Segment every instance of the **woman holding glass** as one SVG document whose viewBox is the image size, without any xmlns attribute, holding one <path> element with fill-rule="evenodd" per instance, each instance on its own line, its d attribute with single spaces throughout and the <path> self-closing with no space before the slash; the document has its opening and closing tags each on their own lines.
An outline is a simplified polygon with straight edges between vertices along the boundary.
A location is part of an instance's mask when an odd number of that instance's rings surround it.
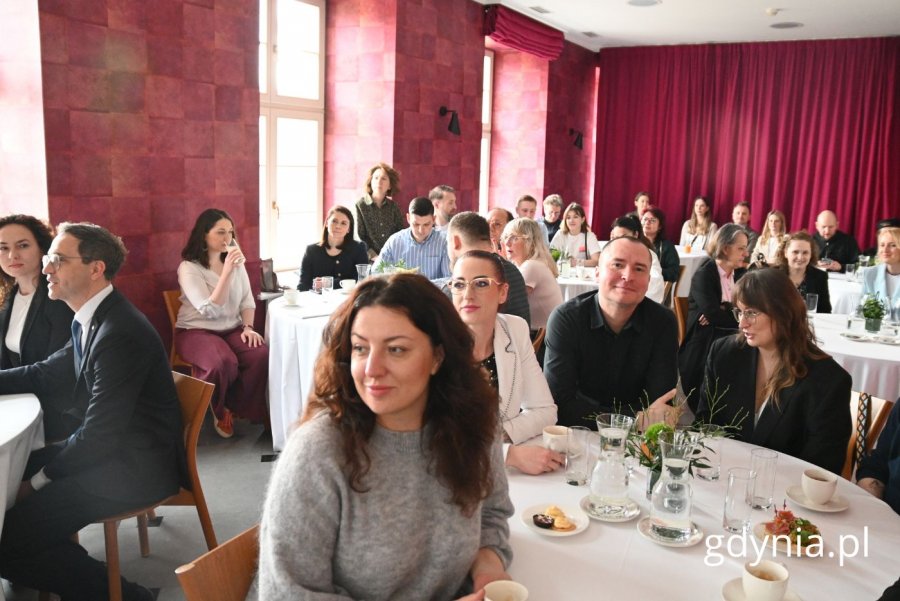
<svg viewBox="0 0 900 601">
<path fill-rule="evenodd" d="M 241 249 L 237 246 L 233 221 L 224 210 L 207 208 L 198 218 L 182 252 L 183 261 L 178 268 L 178 280 L 182 293 L 175 334 L 175 350 L 186 361 L 192 364 L 192 376 L 216 385 L 211 405 L 216 433 L 225 438 L 233 436 L 233 414 L 257 423 L 267 421 L 266 390 L 268 371 L 268 349 L 261 335 L 253 329 L 255 305 Z"/>
<path fill-rule="evenodd" d="M 483 587 L 494 580 L 509 579 L 506 569 L 511 559 L 508 519 L 513 514 L 499 441 L 497 395 L 473 360 L 473 339 L 446 296 L 421 275 L 399 274 L 361 282 L 331 317 L 323 335 L 323 349 L 316 363 L 314 389 L 300 426 L 291 435 L 270 480 L 261 522 L 257 598 L 267 601 L 318 598 L 379 601 L 434 599 L 483 600 Z"/>
<path fill-rule="evenodd" d="M 71 338 L 72 311 L 66 303 L 49 299 L 47 279 L 42 276 L 42 258 L 48 251 L 54 235 L 50 226 L 32 216 L 16 214 L 0 219 L 0 330 L 2 337 L 0 348 L 0 370 L 41 362 L 66 344 Z M 56 400 L 41 396 L 46 440 L 56 441 L 69 435 L 81 420 L 73 421 L 53 406 L 58 406 Z M 69 406 L 68 393 L 61 391 L 60 402 Z"/>
<path fill-rule="evenodd" d="M 578 203 L 571 203 L 565 210 L 559 231 L 555 234 L 550 243 L 550 248 L 556 249 L 562 252 L 572 260 L 583 260 L 586 267 L 593 267 L 597 265 L 601 249 L 595 234 L 590 230 L 586 220 L 585 210 Z"/>
<path fill-rule="evenodd" d="M 545 427 L 556 423 L 557 409 L 534 352 L 527 323 L 519 317 L 499 313 L 499 306 L 506 301 L 508 290 L 503 268 L 497 255 L 486 251 L 474 250 L 462 254 L 454 264 L 452 278 L 448 283 L 454 306 L 474 338 L 474 358 L 489 374 L 491 384 L 499 396 L 500 416 L 505 441 L 511 443 L 506 452 L 506 465 L 516 468 L 525 473 L 536 474 L 552 471 L 564 466 L 565 455 L 538 446 L 518 446 L 523 442 L 540 435 Z"/>
<path fill-rule="evenodd" d="M 556 279 L 558 272 L 556 264 L 553 260 L 539 225 L 534 220 L 527 218 L 516 218 L 505 226 L 502 237 L 507 259 L 515 264 L 522 273 L 528 297 L 531 317 L 531 325 L 533 329 L 544 328 L 551 312 L 563 301 L 562 292 Z"/>
<path fill-rule="evenodd" d="M 779 256 L 778 252 L 781 244 L 786 234 L 785 218 L 783 213 L 777 210 L 773 210 L 768 213 L 765 226 L 757 241 L 757 243 L 751 254 L 752 262 L 759 263 L 764 262 L 770 265 L 776 265 L 779 260 Z"/>
<path fill-rule="evenodd" d="M 808 294 L 816 294 L 817 298 L 815 311 L 819 313 L 831 313 L 832 309 L 830 301 L 827 273 L 815 267 L 818 259 L 818 249 L 812 237 L 806 231 L 801 231 L 786 236 L 780 248 L 776 262 L 777 268 L 786 273 L 800 294 L 801 298 L 806 299 Z"/>
<path fill-rule="evenodd" d="M 783 271 L 776 269 L 764 269 L 747 273 L 736 284 L 733 296 L 735 317 L 740 329 L 740 333 L 714 342 L 709 354 L 698 416 L 705 421 L 721 425 L 736 426 L 739 439 L 802 459 L 835 473 L 841 473 L 851 432 L 850 399 L 851 376 L 828 355 L 815 345 L 815 337 L 806 318 L 806 306 Z"/>
<path fill-rule="evenodd" d="M 375 165 L 369 169 L 365 183 L 365 195 L 356 202 L 356 222 L 359 238 L 366 246 L 369 259 L 373 259 L 380 254 L 382 247 L 390 235 L 406 227 L 402 211 L 392 197 L 399 189 L 399 173 L 383 162 Z"/>
<path fill-rule="evenodd" d="M 894 320 L 900 320 L 900 228 L 890 227 L 881 229 L 878 236 L 878 257 L 880 264 L 867 269 L 863 273 L 863 294 L 879 295 L 885 302 L 886 307 L 890 309 Z"/>
<path fill-rule="evenodd" d="M 693 250 L 706 251 L 709 243 L 717 230 L 717 225 L 712 221 L 711 206 L 708 200 L 702 196 L 697 196 L 694 202 L 691 217 L 683 225 L 679 245 L 683 247 L 689 247 Z"/>
<path fill-rule="evenodd" d="M 336 284 L 342 279 L 357 279 L 356 265 L 368 263 L 366 244 L 354 239 L 354 221 L 351 211 L 345 207 L 339 205 L 331 208 L 328 213 L 320 242 L 308 246 L 302 259 L 298 289 L 302 291 L 310 290 L 316 277 L 331 276 Z"/>
<path fill-rule="evenodd" d="M 665 238 L 665 215 L 661 209 L 651 206 L 645 210 L 640 220 L 644 236 L 648 239 L 659 259 L 663 280 L 669 282 L 677 282 L 680 272 L 680 260 L 675 246 Z"/>
</svg>

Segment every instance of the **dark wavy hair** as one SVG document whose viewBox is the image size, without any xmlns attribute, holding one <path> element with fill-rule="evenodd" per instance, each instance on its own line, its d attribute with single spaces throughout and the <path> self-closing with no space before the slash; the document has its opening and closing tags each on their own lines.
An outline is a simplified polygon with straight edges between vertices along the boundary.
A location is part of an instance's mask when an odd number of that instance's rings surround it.
<svg viewBox="0 0 900 601">
<path fill-rule="evenodd" d="M 339 249 L 344 248 L 348 241 L 355 241 L 355 222 L 351 211 L 347 208 L 341 205 L 335 205 L 328 212 L 325 220 L 326 224 L 323 228 L 322 237 L 319 244 L 326 249 L 330 247 L 328 243 L 328 231 L 327 222 L 337 211 L 349 219 L 349 231 L 340 245 L 335 247 Z"/>
<path fill-rule="evenodd" d="M 389 188 L 386 193 L 386 198 L 393 198 L 399 192 L 400 178 L 400 174 L 390 166 L 383 162 L 379 162 L 370 168 L 367 173 L 364 185 L 365 192 L 371 196 L 373 192 L 371 184 L 374 172 L 380 169 L 388 176 L 389 182 Z"/>
<path fill-rule="evenodd" d="M 655 206 L 651 206 L 645 211 L 644 215 L 649 213 L 659 221 L 659 228 L 656 237 L 656 241 L 661 241 L 666 239 L 665 232 L 666 221 L 665 220 L 665 213 L 659 208 Z M 642 214 L 641 218 L 643 218 Z"/>
<path fill-rule="evenodd" d="M 13 214 L 0 219 L 0 229 L 9 225 L 18 225 L 27 228 L 33 235 L 42 255 L 47 254 L 53 239 L 54 235 L 53 229 L 49 224 L 30 215 L 18 214 Z M 15 284 L 15 279 L 0 269 L 0 304 L 5 303 Z M 39 275 L 38 279 L 40 279 L 40 262 L 39 265 Z"/>
<path fill-rule="evenodd" d="M 187 261 L 192 261 L 200 263 L 204 268 L 209 268 L 209 258 L 205 241 L 205 236 L 215 225 L 220 219 L 228 219 L 234 228 L 234 221 L 226 211 L 214 208 L 210 208 L 203 211 L 198 217 L 190 234 L 187 242 L 181 253 L 182 258 Z M 227 253 L 221 253 L 223 262 Z M 237 241 L 237 236 L 235 235 L 233 240 Z"/>
<path fill-rule="evenodd" d="M 771 321 L 779 359 L 778 364 L 766 383 L 764 393 L 767 398 L 772 398 L 778 407 L 780 391 L 793 385 L 808 374 L 805 360 L 820 360 L 830 357 L 816 345 L 814 333 L 809 325 L 805 302 L 787 275 L 779 269 L 761 269 L 747 273 L 737 281 L 733 293 L 733 302 L 764 313 Z M 742 334 L 736 334 L 745 345 L 747 341 Z"/>
<path fill-rule="evenodd" d="M 402 313 L 421 331 L 428 336 L 433 346 L 443 350 L 444 357 L 437 372 L 431 377 L 423 420 L 431 437 L 423 443 L 436 477 L 450 489 L 452 501 L 467 515 L 472 515 L 478 505 L 492 490 L 491 464 L 492 446 L 499 433 L 499 406 L 495 392 L 473 360 L 473 339 L 448 298 L 428 280 L 418 274 L 399 274 L 384 278 L 372 278 L 355 287 L 349 298 L 331 317 L 323 333 L 323 348 L 315 365 L 314 386 L 303 420 L 308 420 L 324 410 L 341 435 L 345 467 L 351 487 L 358 492 L 366 492 L 364 479 L 372 463 L 366 446 L 375 428 L 375 416 L 359 395 L 351 374 L 351 329 L 360 310 L 371 307 L 383 307 Z"/>
<path fill-rule="evenodd" d="M 477 249 L 467 251 L 459 256 L 454 264 L 469 258 L 484 260 L 491 264 L 493 270 L 495 279 L 501 284 L 507 283 L 504 267 L 499 256 L 493 252 Z"/>
</svg>

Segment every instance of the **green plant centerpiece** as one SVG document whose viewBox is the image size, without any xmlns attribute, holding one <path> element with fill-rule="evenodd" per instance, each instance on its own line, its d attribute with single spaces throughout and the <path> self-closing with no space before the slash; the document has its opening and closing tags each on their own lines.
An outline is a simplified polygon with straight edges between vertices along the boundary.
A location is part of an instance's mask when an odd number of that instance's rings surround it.
<svg viewBox="0 0 900 601">
<path fill-rule="evenodd" d="M 887 311 L 885 304 L 878 293 L 865 299 L 862 306 L 862 315 L 865 320 L 865 329 L 870 332 L 878 332 L 881 327 L 881 322 Z"/>
<path fill-rule="evenodd" d="M 403 259 L 400 259 L 395 262 L 379 261 L 375 266 L 373 270 L 375 274 L 388 275 L 396 273 L 418 273 L 418 267 L 408 267 Z"/>
</svg>

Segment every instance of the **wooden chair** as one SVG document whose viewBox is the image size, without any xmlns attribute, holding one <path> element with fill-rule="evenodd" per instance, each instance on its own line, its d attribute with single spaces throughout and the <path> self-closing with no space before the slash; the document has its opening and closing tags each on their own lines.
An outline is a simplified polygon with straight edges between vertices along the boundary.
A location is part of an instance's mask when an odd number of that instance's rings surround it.
<svg viewBox="0 0 900 601">
<path fill-rule="evenodd" d="M 120 522 L 135 516 L 138 522 L 140 546 L 142 558 L 149 556 L 148 517 L 157 507 L 165 505 L 182 506 L 195 505 L 208 548 L 212 550 L 218 546 L 200 481 L 197 466 L 197 448 L 200 430 L 214 390 L 214 385 L 177 372 L 172 372 L 179 399 L 184 427 L 184 439 L 188 469 L 192 490 L 181 489 L 178 493 L 152 506 L 139 509 L 105 519 L 99 522 L 103 523 L 110 596 L 110 601 L 121 601 L 122 597 L 120 574 L 117 530 Z"/>
<path fill-rule="evenodd" d="M 844 478 L 852 481 L 855 470 L 862 457 L 870 452 L 884 427 L 893 406 L 893 402 L 875 397 L 863 392 L 851 391 L 850 406 L 853 423 L 853 428 L 847 449 L 845 463 L 841 474 Z"/>
<path fill-rule="evenodd" d="M 544 338 L 546 333 L 546 329 L 542 327 L 537 330 L 535 337 L 532 342 L 535 353 L 538 353 L 543 343 Z"/>
<path fill-rule="evenodd" d="M 686 325 L 688 313 L 688 298 L 675 296 L 673 300 L 674 302 L 674 308 L 678 326 L 678 334 L 679 346 L 682 342 L 686 333 Z"/>
<path fill-rule="evenodd" d="M 181 304 L 180 298 L 181 294 L 181 290 L 166 290 L 162 292 L 164 299 L 172 331 L 172 341 L 170 349 L 170 363 L 173 369 L 180 367 L 186 368 L 191 371 L 193 365 L 185 361 L 178 355 L 175 349 L 175 330 L 178 314 Z"/>
<path fill-rule="evenodd" d="M 189 563 L 179 567 L 175 571 L 187 601 L 243 601 L 251 586 L 258 564 L 258 524 Z"/>
</svg>

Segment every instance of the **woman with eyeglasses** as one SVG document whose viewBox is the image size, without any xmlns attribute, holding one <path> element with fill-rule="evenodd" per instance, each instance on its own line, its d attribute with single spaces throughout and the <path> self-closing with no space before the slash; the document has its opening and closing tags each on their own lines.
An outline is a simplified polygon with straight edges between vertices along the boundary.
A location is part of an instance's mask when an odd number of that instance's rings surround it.
<svg viewBox="0 0 900 601">
<path fill-rule="evenodd" d="M 6 369 L 40 362 L 66 345 L 71 338 L 72 311 L 66 303 L 49 299 L 47 280 L 42 274 L 42 256 L 48 252 L 54 235 L 50 226 L 32 216 L 15 214 L 0 219 L 0 332 L 3 338 L 0 347 L 0 369 Z M 69 435 L 78 424 L 52 408 L 55 403 L 44 396 L 42 403 L 46 440 L 56 441 Z"/>
<path fill-rule="evenodd" d="M 223 439 L 233 436 L 233 419 L 235 415 L 255 423 L 267 422 L 266 390 L 268 375 L 268 349 L 262 336 L 254 330 L 255 303 L 244 263 L 245 257 L 236 242 L 234 223 L 226 211 L 210 208 L 199 215 L 181 254 L 183 260 L 178 268 L 178 279 L 182 294 L 176 325 L 175 342 L 176 351 L 186 361 L 192 364 L 192 376 L 216 385 L 211 405 L 214 429 Z"/>
<path fill-rule="evenodd" d="M 583 260 L 586 267 L 595 267 L 599 259 L 601 248 L 596 236 L 589 228 L 584 210 L 578 203 L 571 203 L 564 212 L 561 226 L 550 242 L 550 248 L 565 252 L 571 261 L 578 260 Z"/>
<path fill-rule="evenodd" d="M 505 226 L 501 239 L 506 251 L 506 258 L 518 266 L 523 276 L 529 301 L 532 328 L 537 329 L 545 327 L 550 314 L 555 308 L 563 302 L 562 292 L 556 279 L 558 272 L 556 264 L 553 260 L 539 225 L 534 220 L 527 218 L 516 218 Z"/>
<path fill-rule="evenodd" d="M 665 236 L 665 216 L 663 211 L 656 207 L 651 206 L 646 208 L 640 220 L 644 236 L 649 240 L 659 259 L 662 271 L 663 281 L 674 282 L 678 280 L 680 271 L 680 260 L 676 248 Z"/>
<path fill-rule="evenodd" d="M 784 241 L 779 248 L 775 267 L 787 274 L 799 293 L 801 297 L 805 299 L 807 294 L 818 294 L 816 313 L 832 313 L 828 283 L 828 277 L 827 273 L 815 267 L 818 260 L 818 248 L 811 235 L 804 231 L 799 231 L 785 237 Z"/>
<path fill-rule="evenodd" d="M 506 464 L 528 474 L 537 474 L 553 471 L 564 466 L 564 455 L 539 446 L 517 446 L 523 442 L 541 434 L 544 427 L 556 424 L 557 409 L 534 352 L 527 323 L 519 317 L 499 313 L 499 306 L 506 301 L 508 290 L 503 268 L 497 255 L 480 249 L 464 253 L 456 260 L 449 285 L 454 306 L 474 338 L 474 359 L 488 372 L 491 384 L 498 394 L 504 441 L 510 443 L 506 451 Z"/>
<path fill-rule="evenodd" d="M 366 243 L 354 239 L 354 219 L 350 210 L 338 204 L 330 209 L 326 218 L 321 239 L 318 243 L 307 246 L 301 265 L 298 289 L 302 291 L 311 290 L 313 281 L 316 277 L 330 276 L 334 278 L 335 285 L 342 279 L 357 279 L 356 265 L 368 263 Z"/>
<path fill-rule="evenodd" d="M 509 579 L 506 569 L 512 559 L 508 521 L 513 513 L 499 440 L 497 396 L 473 360 L 473 339 L 445 295 L 421 275 L 399 274 L 384 278 L 370 278 L 359 285 L 328 320 L 315 370 L 314 386 L 301 424 L 292 432 L 270 479 L 262 516 L 259 540 L 258 598 L 267 601 L 314 599 L 386 601 L 450 600 L 475 601 L 484 599 L 483 587 L 494 580 Z"/>
<path fill-rule="evenodd" d="M 698 417 L 722 425 L 738 425 L 738 439 L 797 457 L 835 473 L 841 473 L 851 432 L 850 399 L 851 376 L 827 354 L 816 346 L 815 336 L 806 318 L 806 306 L 786 274 L 777 268 L 751 271 L 738 281 L 733 292 L 734 315 L 739 325 L 739 333 L 717 341 L 711 346 Z"/>
</svg>

